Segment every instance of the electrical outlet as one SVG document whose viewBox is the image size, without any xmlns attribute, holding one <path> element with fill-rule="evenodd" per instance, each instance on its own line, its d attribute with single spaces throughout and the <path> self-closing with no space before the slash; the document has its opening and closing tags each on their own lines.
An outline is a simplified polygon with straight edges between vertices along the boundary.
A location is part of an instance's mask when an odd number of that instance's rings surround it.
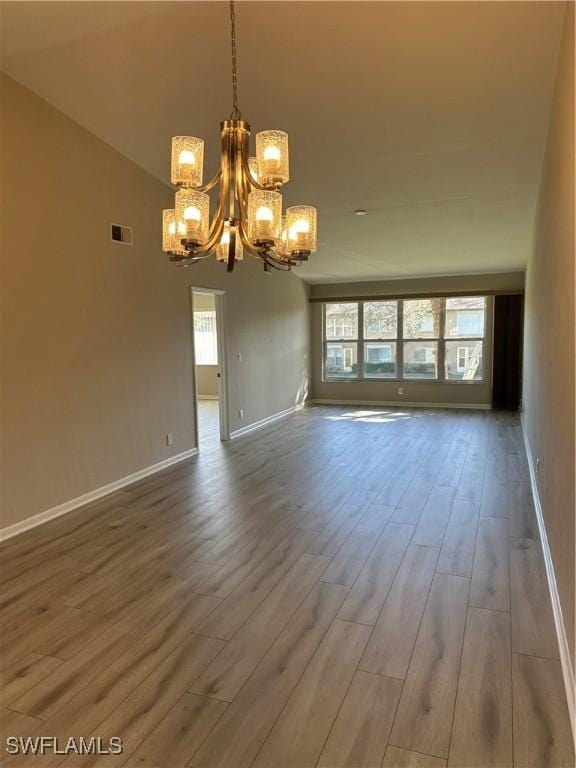
<svg viewBox="0 0 576 768">
<path fill-rule="evenodd" d="M 540 458 L 536 458 L 536 473 L 539 474 L 540 470 Z"/>
<path fill-rule="evenodd" d="M 170 432 L 166 434 L 166 445 L 168 446 L 172 446 L 173 444 L 173 434 Z"/>
<path fill-rule="evenodd" d="M 399 387 L 398 390 L 398 394 L 400 395 L 404 395 L 404 389 L 403 387 Z"/>
<path fill-rule="evenodd" d="M 239 409 L 238 415 L 239 413 L 239 418 L 242 419 L 244 418 L 244 411 L 243 409 Z"/>
</svg>

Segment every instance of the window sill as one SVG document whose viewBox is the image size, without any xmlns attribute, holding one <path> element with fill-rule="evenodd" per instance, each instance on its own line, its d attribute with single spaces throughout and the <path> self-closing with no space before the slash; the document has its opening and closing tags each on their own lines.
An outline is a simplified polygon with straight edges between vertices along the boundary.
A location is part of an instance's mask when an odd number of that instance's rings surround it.
<svg viewBox="0 0 576 768">
<path fill-rule="evenodd" d="M 473 385 L 481 385 L 486 383 L 485 379 L 471 381 L 455 380 L 421 379 L 413 379 L 407 378 L 403 379 L 397 378 L 323 378 L 321 382 L 329 384 L 336 383 L 386 383 L 407 385 L 412 384 L 433 384 L 466 386 Z"/>
</svg>

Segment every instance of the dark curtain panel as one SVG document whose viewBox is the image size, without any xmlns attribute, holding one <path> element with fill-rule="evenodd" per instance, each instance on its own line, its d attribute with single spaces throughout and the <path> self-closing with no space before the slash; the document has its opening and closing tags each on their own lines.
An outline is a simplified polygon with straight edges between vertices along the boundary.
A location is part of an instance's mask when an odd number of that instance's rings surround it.
<svg viewBox="0 0 576 768">
<path fill-rule="evenodd" d="M 521 386 L 522 346 L 523 324 L 523 295 L 496 295 L 494 305 L 493 381 L 492 402 L 492 408 L 506 410 L 518 410 L 520 404 Z"/>
</svg>

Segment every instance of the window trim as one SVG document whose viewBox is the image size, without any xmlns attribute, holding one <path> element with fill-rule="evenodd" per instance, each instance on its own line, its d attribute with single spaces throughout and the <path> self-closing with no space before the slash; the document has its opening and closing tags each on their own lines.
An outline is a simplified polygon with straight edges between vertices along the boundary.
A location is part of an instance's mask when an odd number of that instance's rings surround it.
<svg viewBox="0 0 576 768">
<path fill-rule="evenodd" d="M 482 336 L 470 337 L 446 337 L 446 299 L 461 298 L 456 294 L 421 296 L 416 297 L 422 299 L 435 299 L 440 301 L 439 335 L 435 338 L 404 338 L 404 302 L 412 300 L 414 296 L 388 297 L 380 299 L 369 297 L 359 297 L 354 300 L 331 299 L 327 298 L 322 300 L 322 383 L 346 383 L 363 381 L 385 383 L 404 382 L 419 384 L 482 385 L 488 382 L 484 353 L 489 333 L 489 293 L 477 297 L 484 299 L 484 331 Z M 463 346 L 472 343 L 482 342 L 482 355 L 483 359 L 482 378 L 470 380 L 446 378 L 445 366 L 447 342 L 462 342 Z M 397 301 L 397 337 L 365 338 L 364 319 L 364 304 L 378 301 Z M 417 341 L 437 343 L 437 353 L 436 357 L 437 373 L 436 378 L 414 378 L 404 376 L 404 343 Z M 328 304 L 352 304 L 358 305 L 358 330 L 357 337 L 353 339 L 326 339 L 326 309 Z M 378 376 L 366 376 L 364 372 L 365 344 L 370 343 L 382 343 L 389 342 L 396 344 L 396 375 L 392 377 Z M 332 377 L 326 374 L 326 351 L 328 343 L 357 344 L 357 375 Z"/>
</svg>

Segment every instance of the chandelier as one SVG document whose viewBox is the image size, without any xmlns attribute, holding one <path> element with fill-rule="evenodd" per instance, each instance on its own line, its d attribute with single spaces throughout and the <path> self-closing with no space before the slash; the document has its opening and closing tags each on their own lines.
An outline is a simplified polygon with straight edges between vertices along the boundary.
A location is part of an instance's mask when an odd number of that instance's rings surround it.
<svg viewBox="0 0 576 768">
<path fill-rule="evenodd" d="M 172 138 L 171 182 L 178 187 L 175 197 L 175 208 L 163 211 L 163 250 L 176 265 L 187 266 L 199 262 L 213 254 L 232 271 L 236 262 L 242 261 L 244 251 L 262 260 L 265 270 L 275 269 L 287 271 L 307 260 L 317 247 L 317 215 L 314 206 L 289 206 L 283 216 L 281 188 L 289 179 L 288 135 L 283 131 L 269 130 L 256 133 L 256 157 L 250 156 L 250 124 L 242 119 L 238 106 L 235 17 L 234 0 L 230 0 L 233 110 L 229 119 L 221 122 L 221 143 L 220 168 L 211 180 L 203 184 L 204 140 L 195 137 L 179 136 Z M 209 191 L 217 188 L 218 193 L 215 211 L 211 219 Z"/>
</svg>

